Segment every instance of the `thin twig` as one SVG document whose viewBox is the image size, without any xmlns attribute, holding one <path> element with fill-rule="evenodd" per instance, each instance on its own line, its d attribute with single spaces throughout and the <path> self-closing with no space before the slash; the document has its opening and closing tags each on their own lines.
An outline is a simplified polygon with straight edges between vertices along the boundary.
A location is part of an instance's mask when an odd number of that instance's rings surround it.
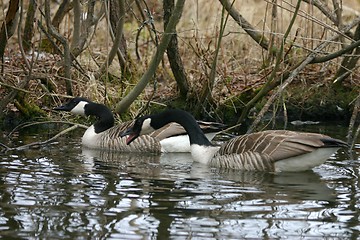
<svg viewBox="0 0 360 240">
<path fill-rule="evenodd" d="M 302 0 L 307 3 L 315 6 L 316 7 L 327 17 L 334 23 L 336 24 L 337 20 L 335 14 L 333 14 L 331 10 L 325 3 L 325 2 L 318 0 Z"/>
<path fill-rule="evenodd" d="M 10 88 L 17 91 L 27 93 L 32 93 L 32 91 L 25 90 L 25 89 L 10 85 L 3 82 L 0 82 L 0 85 L 5 87 Z M 3 81 L 5 80 L 0 76 L 0 80 Z"/>
<path fill-rule="evenodd" d="M 354 105 L 353 112 L 349 123 L 347 137 L 346 135 L 347 141 L 347 142 L 350 146 L 350 150 L 351 149 L 354 147 L 355 141 L 356 140 L 360 130 L 360 123 L 357 130 L 354 134 L 354 132 L 356 121 L 360 112 L 360 94 L 359 94 Z"/>
<path fill-rule="evenodd" d="M 300 6 L 301 0 L 298 0 L 294 13 L 291 20 L 281 41 L 280 47 L 276 53 L 275 62 L 274 67 L 271 73 L 266 82 L 262 88 L 253 99 L 248 102 L 242 111 L 242 112 L 239 119 L 238 118 L 238 123 L 240 123 L 244 121 L 246 117 L 246 116 L 253 105 L 263 96 L 268 93 L 270 86 L 274 84 L 277 80 L 275 78 L 277 74 L 281 64 L 283 60 L 284 46 L 296 19 Z"/>
<path fill-rule="evenodd" d="M 8 135 L 8 137 L 10 136 L 16 131 L 20 129 L 26 128 L 32 126 L 43 124 L 56 123 L 60 123 L 74 125 L 78 125 L 78 127 L 81 127 L 87 130 L 88 126 L 82 124 L 76 123 L 65 121 L 45 121 L 43 122 L 28 122 L 21 124 L 20 124 L 13 129 Z"/>
<path fill-rule="evenodd" d="M 258 31 L 233 7 L 233 3 L 232 5 L 229 0 L 219 0 L 220 2 L 225 8 L 236 22 L 246 31 L 249 36 L 253 39 L 263 48 L 267 50 L 268 50 L 269 44 L 269 43 L 265 36 L 257 33 Z"/>
<path fill-rule="evenodd" d="M 319 57 L 314 58 L 310 63 L 310 64 L 326 62 L 338 57 L 339 57 L 344 54 L 348 52 L 350 52 L 354 49 L 360 46 L 360 40 L 357 41 L 343 48 L 336 52 L 329 54 L 325 56 Z"/>
</svg>

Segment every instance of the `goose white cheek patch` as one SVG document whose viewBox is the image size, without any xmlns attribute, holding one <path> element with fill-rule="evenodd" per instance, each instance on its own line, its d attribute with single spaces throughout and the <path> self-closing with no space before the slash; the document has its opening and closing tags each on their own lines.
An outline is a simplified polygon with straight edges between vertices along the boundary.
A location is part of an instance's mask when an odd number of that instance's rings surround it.
<svg viewBox="0 0 360 240">
<path fill-rule="evenodd" d="M 74 114 L 83 115 L 85 115 L 85 105 L 89 103 L 85 101 L 80 101 L 70 112 Z"/>
<path fill-rule="evenodd" d="M 150 133 L 156 130 L 152 127 L 151 128 L 150 122 L 151 124 L 151 120 L 152 119 L 148 118 L 144 120 L 142 126 L 141 130 L 140 135 L 145 135 Z"/>
<path fill-rule="evenodd" d="M 138 137 L 142 135 L 145 135 L 150 133 L 154 131 L 154 129 L 150 126 L 151 120 L 152 119 L 145 119 L 142 124 L 140 133 L 136 132 L 138 131 L 130 130 L 126 131 L 126 133 L 122 136 L 128 135 L 128 137 L 126 139 L 126 144 L 128 145 Z"/>
</svg>

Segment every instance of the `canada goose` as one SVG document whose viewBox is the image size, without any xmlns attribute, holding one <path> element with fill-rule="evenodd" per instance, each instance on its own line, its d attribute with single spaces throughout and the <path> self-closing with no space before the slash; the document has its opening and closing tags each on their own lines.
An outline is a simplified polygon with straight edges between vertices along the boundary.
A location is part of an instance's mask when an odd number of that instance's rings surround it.
<svg viewBox="0 0 360 240">
<path fill-rule="evenodd" d="M 72 112 L 70 113 L 86 116 L 95 116 L 99 119 L 86 130 L 82 138 L 82 142 L 83 146 L 94 149 L 106 149 L 125 152 L 153 152 L 157 153 L 162 152 L 190 152 L 190 147 L 189 138 L 186 134 L 186 130 L 178 124 L 168 124 L 162 128 L 148 135 L 144 135 L 131 145 L 126 145 L 126 138 L 120 136 L 121 132 L 130 127 L 134 121 L 130 121 L 114 126 L 114 118 L 112 113 L 109 108 L 102 104 L 95 103 L 85 98 L 79 97 L 75 97 L 65 104 L 61 106 L 54 108 L 54 110 Z M 202 126 L 203 130 L 207 133 L 207 137 L 211 140 L 225 125 L 219 123 L 205 122 L 199 122 Z"/>
<path fill-rule="evenodd" d="M 144 116 L 137 119 L 132 127 L 122 133 L 122 137 L 128 135 L 127 144 L 129 144 L 141 135 L 146 134 L 158 129 L 171 122 L 175 122 L 183 126 L 190 137 L 191 153 L 193 160 L 202 163 L 215 167 L 246 170 L 254 170 L 274 172 L 285 171 L 301 171 L 310 169 L 325 162 L 331 155 L 341 147 L 348 146 L 345 142 L 325 135 L 313 133 L 309 133 L 281 130 L 271 130 L 239 136 L 232 139 L 219 146 L 214 146 L 205 136 L 196 122 L 193 116 L 187 112 L 180 110 L 167 110 L 159 114 Z"/>
</svg>

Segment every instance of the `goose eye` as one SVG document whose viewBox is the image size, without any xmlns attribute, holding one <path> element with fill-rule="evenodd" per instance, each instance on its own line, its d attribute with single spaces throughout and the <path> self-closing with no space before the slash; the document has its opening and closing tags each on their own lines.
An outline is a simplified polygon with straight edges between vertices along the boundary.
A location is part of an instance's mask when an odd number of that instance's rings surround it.
<svg viewBox="0 0 360 240">
<path fill-rule="evenodd" d="M 135 121 L 133 128 L 137 130 L 140 130 L 141 129 L 141 125 L 143 125 L 139 122 L 141 121 Z"/>
</svg>

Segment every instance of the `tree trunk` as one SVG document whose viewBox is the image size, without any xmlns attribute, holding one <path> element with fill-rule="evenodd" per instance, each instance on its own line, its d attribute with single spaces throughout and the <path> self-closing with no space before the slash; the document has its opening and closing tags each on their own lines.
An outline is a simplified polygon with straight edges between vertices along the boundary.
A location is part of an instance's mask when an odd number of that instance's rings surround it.
<svg viewBox="0 0 360 240">
<path fill-rule="evenodd" d="M 25 24 L 23 35 L 22 44 L 23 42 L 23 47 L 25 52 L 29 51 L 31 48 L 31 43 L 34 33 L 34 23 L 35 15 L 37 4 L 35 0 L 30 0 L 29 3 Z"/>
<path fill-rule="evenodd" d="M 128 56 L 127 49 L 127 45 L 126 40 L 123 33 L 121 33 L 120 42 L 117 53 L 117 57 L 118 57 L 122 75 L 121 74 L 122 79 L 129 79 L 132 74 L 130 70 L 131 61 L 130 60 Z M 110 22 L 112 30 L 116 35 L 116 30 L 118 26 L 118 23 L 122 23 L 123 22 L 119 22 L 120 18 L 125 18 L 125 4 L 121 1 L 123 0 L 111 0 L 109 1 L 110 7 Z M 131 69 L 134 70 L 136 69 Z"/>
<path fill-rule="evenodd" d="M 2 25 L 0 35 L 0 56 L 3 63 L 5 48 L 7 44 L 7 40 L 12 36 L 15 30 L 17 22 L 17 15 L 19 7 L 19 0 L 10 0 L 9 8 L 8 9 L 5 20 Z"/>
<path fill-rule="evenodd" d="M 188 83 L 185 70 L 183 64 L 178 48 L 177 34 L 175 29 L 170 40 L 169 44 L 167 48 L 167 52 L 169 63 L 180 91 L 180 94 L 181 98 L 186 99 L 188 91 Z M 168 24 L 171 15 L 174 9 L 174 0 L 163 0 L 164 16 L 164 30 L 165 30 Z"/>
<path fill-rule="evenodd" d="M 177 24 L 180 19 L 182 13 L 185 0 L 177 0 L 175 8 L 164 33 L 160 43 L 157 48 L 155 53 L 150 63 L 149 67 L 142 77 L 137 85 L 132 89 L 130 93 L 126 96 L 117 104 L 116 108 L 116 112 L 121 113 L 125 112 L 130 106 L 133 102 L 141 93 L 145 88 L 148 83 L 153 76 L 155 72 L 157 67 L 160 62 L 167 47 L 170 41 L 171 37 L 170 33 L 174 32 Z"/>
</svg>

